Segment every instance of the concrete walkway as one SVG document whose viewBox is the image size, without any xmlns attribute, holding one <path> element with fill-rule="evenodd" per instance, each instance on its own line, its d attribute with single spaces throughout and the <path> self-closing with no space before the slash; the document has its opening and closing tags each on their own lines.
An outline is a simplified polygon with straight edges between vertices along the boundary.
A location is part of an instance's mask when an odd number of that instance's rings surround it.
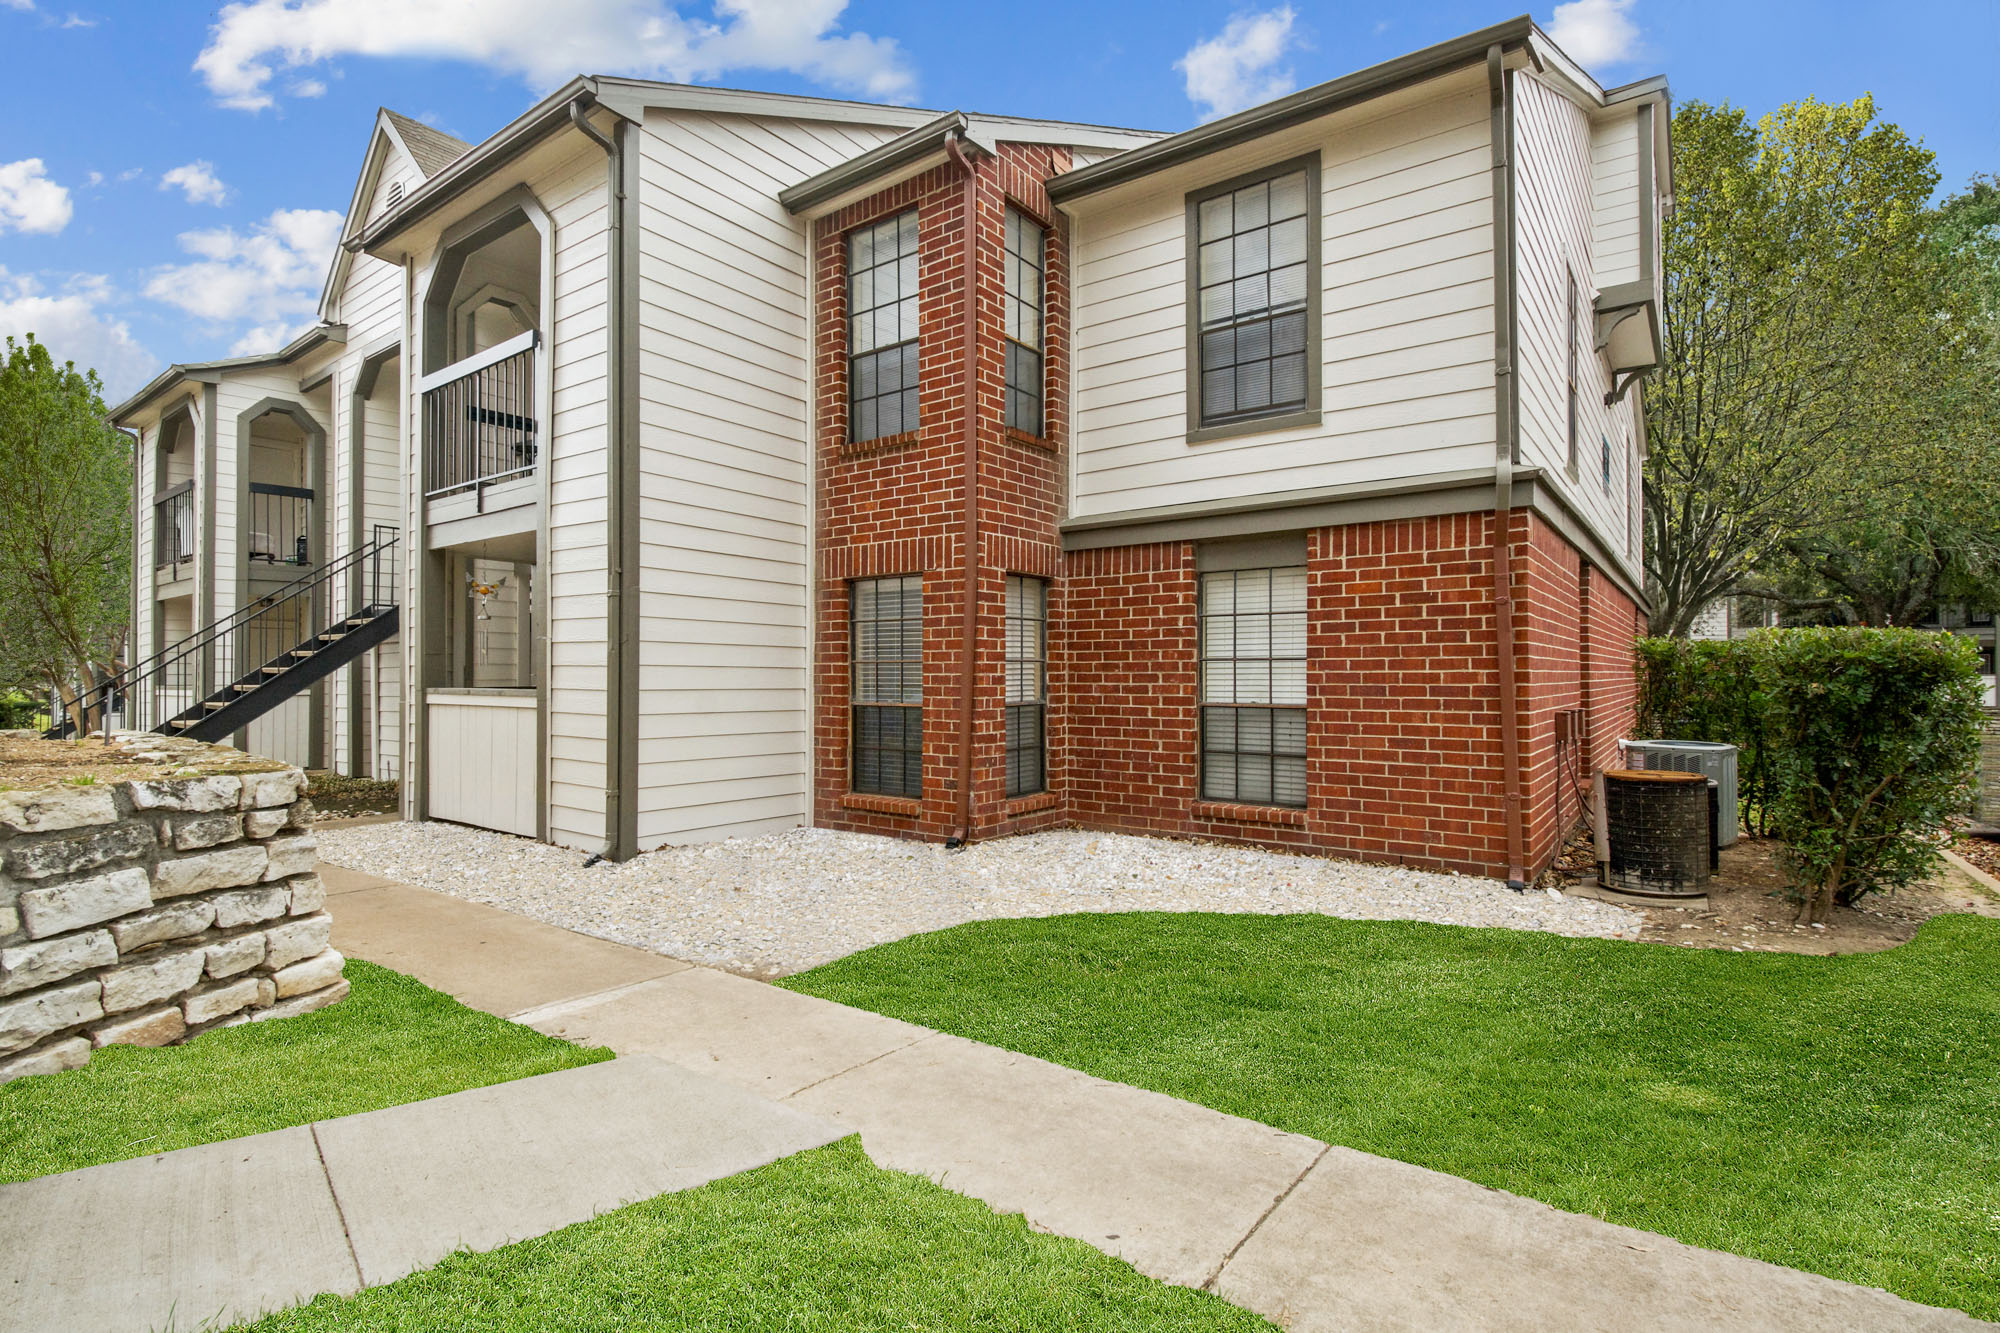
<svg viewBox="0 0 2000 1333">
<path fill-rule="evenodd" d="M 707 1183 L 843 1137 L 851 1132 L 829 1120 L 752 1095 L 654 1058 L 640 1055 L 269 1133 L 0 1186 L 0 1272 L 6 1275 L 0 1330 L 134 1330 L 225 1326 L 329 1292 L 348 1294 L 430 1267 L 461 1247 L 483 1251 L 546 1233 L 629 1203 Z"/>
<path fill-rule="evenodd" d="M 925 1176 L 1048 1231 L 1085 1241 L 1162 1280 L 1210 1289 L 1299 1333 L 1338 1329 L 1965 1329 L 1994 1326 L 1884 1293 L 1602 1222 L 1440 1173 L 1322 1143 L 1168 1097 L 856 1009 L 526 921 L 503 911 L 325 866 L 337 949 L 408 972 L 470 1004 L 566 1038 L 656 1057 L 858 1131 L 872 1161 Z"/>
<path fill-rule="evenodd" d="M 872 1159 L 1025 1216 L 1033 1227 L 1083 1240 L 1162 1280 L 1206 1288 L 1293 1329 L 1964 1329 L 1991 1326 L 1874 1291 L 1604 1223 L 1427 1170 L 1348 1150 L 1019 1055 L 331 866 L 322 866 L 339 950 L 409 973 L 477 1008 L 620 1052 L 617 1061 L 285 1131 L 0 1187 L 0 1329 L 187 1327 L 396 1279 L 464 1246 L 482 1250 L 548 1231 L 626 1202 L 706 1182 L 857 1131 Z"/>
</svg>

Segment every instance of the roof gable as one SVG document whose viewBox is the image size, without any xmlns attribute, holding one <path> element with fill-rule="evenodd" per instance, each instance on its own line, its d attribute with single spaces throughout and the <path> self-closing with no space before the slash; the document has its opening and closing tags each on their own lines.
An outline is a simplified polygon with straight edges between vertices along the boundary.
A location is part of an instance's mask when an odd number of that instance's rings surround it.
<svg viewBox="0 0 2000 1333">
<path fill-rule="evenodd" d="M 342 229 L 343 240 L 359 233 L 369 220 L 382 178 L 400 162 L 409 164 L 421 180 L 428 180 L 470 149 L 470 145 L 411 118 L 380 107 Z M 343 245 L 333 255 L 318 308 L 321 320 L 333 319 L 336 300 L 353 262 L 353 254 Z"/>
</svg>

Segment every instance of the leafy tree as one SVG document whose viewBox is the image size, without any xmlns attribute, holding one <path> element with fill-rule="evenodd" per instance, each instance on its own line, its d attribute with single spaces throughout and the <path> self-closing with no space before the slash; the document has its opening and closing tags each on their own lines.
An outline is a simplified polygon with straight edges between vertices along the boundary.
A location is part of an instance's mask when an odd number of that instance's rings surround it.
<svg viewBox="0 0 2000 1333">
<path fill-rule="evenodd" d="M 81 728 L 98 720 L 81 716 L 77 702 L 121 657 L 130 573 L 130 440 L 108 423 L 97 373 L 55 363 L 46 346 L 29 335 L 24 344 L 7 337 L 5 360 L 0 362 L 0 681 L 19 684 L 36 682 L 56 692 Z"/>
<path fill-rule="evenodd" d="M 1961 286 L 1971 295 L 1988 325 L 2000 323 L 2000 176 L 1988 174 L 1975 176 L 1964 190 L 1948 197 L 1937 209 L 1936 244 L 1953 263 Z"/>
<path fill-rule="evenodd" d="M 1933 236 L 1937 220 L 1927 205 L 1937 179 L 1931 153 L 1877 116 L 1872 97 L 1845 104 L 1794 102 L 1752 126 L 1741 109 L 1689 102 L 1674 116 L 1676 202 L 1662 229 L 1666 285 L 1664 366 L 1649 393 L 1649 457 L 1645 476 L 1648 574 L 1656 633 L 1685 635 L 1699 610 L 1805 535 L 1863 517 L 1890 491 L 1963 470 L 1949 428 L 1955 398 L 1937 391 L 1941 366 L 1955 385 L 1978 328 Z"/>
<path fill-rule="evenodd" d="M 1784 542 L 1778 559 L 1764 571 L 1789 614 L 1816 621 L 1884 626 L 1919 624 L 1940 601 L 2000 605 L 2000 510 L 1991 499 L 2000 492 L 2000 296 L 2000 188 L 1984 177 L 1933 213 L 1933 243 L 1948 291 L 1940 303 L 1940 321 L 1968 322 L 1935 342 L 1912 373 L 1923 386 L 1923 407 L 1910 429 L 1929 432 L 1925 447 L 1936 462 L 1911 478 L 1882 482 L 1851 498 L 1854 516 L 1835 523 L 1805 527 Z"/>
</svg>

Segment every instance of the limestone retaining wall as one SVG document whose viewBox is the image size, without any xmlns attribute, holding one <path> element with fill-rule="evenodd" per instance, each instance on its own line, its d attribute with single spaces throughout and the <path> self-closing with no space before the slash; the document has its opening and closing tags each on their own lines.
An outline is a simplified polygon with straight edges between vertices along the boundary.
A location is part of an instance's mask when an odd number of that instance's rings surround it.
<svg viewBox="0 0 2000 1333">
<path fill-rule="evenodd" d="M 146 736 L 117 737 L 113 758 L 161 763 L 160 778 L 0 791 L 0 1080 L 82 1066 L 95 1048 L 116 1043 L 155 1046 L 181 1042 L 212 1027 L 304 1013 L 339 1000 L 348 992 L 341 955 L 331 948 L 302 771 L 247 758 L 236 750 Z"/>
</svg>

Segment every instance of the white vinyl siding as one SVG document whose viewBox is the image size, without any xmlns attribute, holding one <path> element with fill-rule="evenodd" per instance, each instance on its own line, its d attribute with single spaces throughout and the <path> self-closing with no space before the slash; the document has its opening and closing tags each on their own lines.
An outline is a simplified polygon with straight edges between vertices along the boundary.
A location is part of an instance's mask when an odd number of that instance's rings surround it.
<svg viewBox="0 0 2000 1333">
<path fill-rule="evenodd" d="M 362 493 L 359 542 L 367 544 L 376 525 L 405 527 L 399 408 L 400 362 L 384 365 L 362 410 L 360 455 L 356 454 L 353 392 L 367 355 L 403 335 L 405 273 L 401 267 L 361 254 L 353 255 L 333 309 L 348 331 L 332 386 L 326 510 L 332 518 L 327 551 L 337 557 L 353 549 L 355 469 L 359 467 Z M 401 771 L 401 692 L 403 640 L 400 633 L 328 678 L 329 719 L 325 759 L 333 770 L 346 773 L 358 739 L 364 772 L 374 777 L 393 777 Z M 398 185 L 406 193 L 423 180 L 415 165 L 391 143 L 364 215 L 378 216 Z M 363 717 L 348 718 L 352 683 L 358 676 Z M 399 546 L 396 569 L 403 569 L 408 552 Z"/>
<path fill-rule="evenodd" d="M 1630 545 L 1630 469 L 1634 397 L 1608 407 L 1602 399 L 1612 386 L 1604 359 L 1594 351 L 1594 272 L 1602 272 L 1593 252 L 1595 233 L 1590 198 L 1592 175 L 1592 131 L 1582 107 L 1533 78 L 1517 74 L 1516 131 L 1517 141 L 1516 224 L 1520 406 L 1522 463 L 1544 469 L 1550 484 L 1565 494 L 1608 549 L 1626 556 Z M 1568 278 L 1573 271 L 1578 283 L 1576 476 L 1569 476 L 1568 341 Z M 1610 440 L 1612 475 L 1608 488 L 1602 477 L 1603 440 Z"/>
<path fill-rule="evenodd" d="M 894 137 L 894 127 L 650 112 L 640 139 L 641 659 L 640 663 L 638 841 L 641 848 L 761 833 L 798 825 L 808 817 L 808 715 L 810 549 L 808 471 L 812 389 L 808 225 L 785 214 L 776 191 Z"/>
<path fill-rule="evenodd" d="M 1487 105 L 1483 74 L 1437 80 L 1272 136 L 1251 148 L 1213 158 L 1077 203 L 1074 236 L 1074 513 L 1083 516 L 1490 466 L 1493 454 L 1492 226 Z M 1321 154 L 1321 423 L 1192 444 L 1187 441 L 1187 276 L 1184 198 L 1189 191 L 1314 151 Z"/>
<path fill-rule="evenodd" d="M 1590 202 L 1596 286 L 1603 288 L 1640 279 L 1639 151 L 1637 134 L 1639 121 L 1635 108 L 1612 113 L 1589 127 Z M 1556 95 L 1543 89 L 1544 96 Z"/>
<path fill-rule="evenodd" d="M 610 653 L 607 632 L 607 286 L 608 278 L 606 169 L 604 152 L 585 143 L 559 167 L 530 183 L 553 222 L 553 310 L 542 312 L 543 328 L 550 330 L 549 485 L 548 540 L 542 573 L 548 608 L 548 837 L 561 845 L 596 850 L 605 844 L 607 674 Z"/>
</svg>

